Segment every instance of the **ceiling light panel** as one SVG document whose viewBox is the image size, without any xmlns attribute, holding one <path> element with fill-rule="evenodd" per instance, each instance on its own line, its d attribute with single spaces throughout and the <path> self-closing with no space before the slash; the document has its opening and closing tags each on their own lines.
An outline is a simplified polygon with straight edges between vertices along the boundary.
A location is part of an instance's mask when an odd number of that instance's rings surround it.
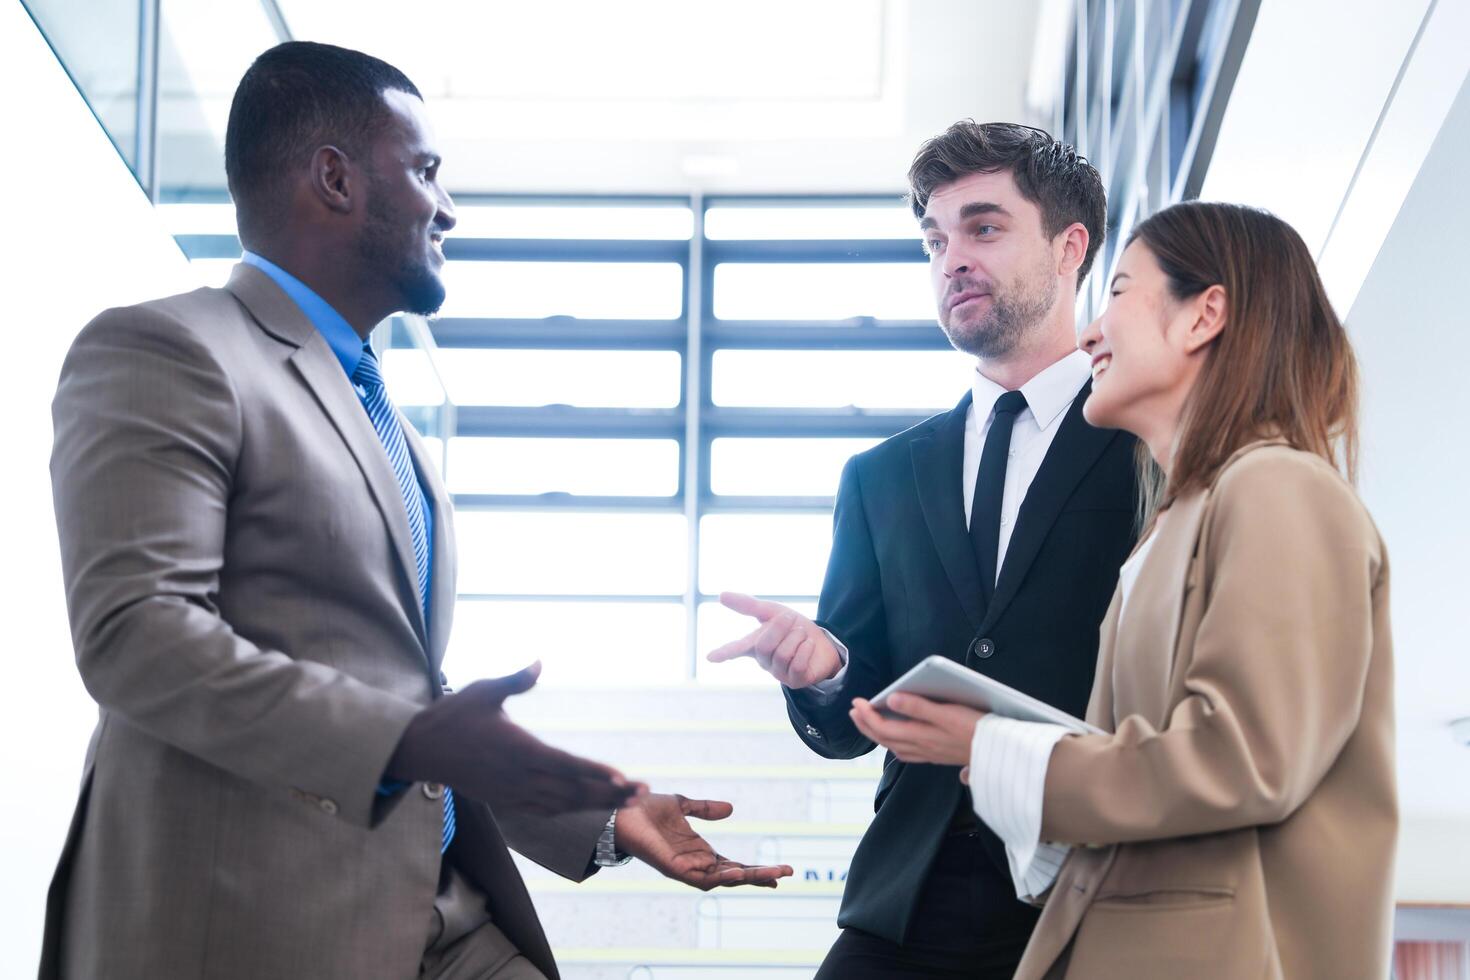
<svg viewBox="0 0 1470 980">
<path fill-rule="evenodd" d="M 407 73 L 428 97 L 514 101 L 707 101 L 872 100 L 880 98 L 883 80 L 884 0 L 746 0 L 739 4 L 690 3 L 686 0 L 647 0 L 635 5 L 579 0 L 550 4 L 432 0 L 408 6 L 394 0 L 281 0 L 282 12 L 296 37 L 351 46 L 388 60 Z"/>
</svg>

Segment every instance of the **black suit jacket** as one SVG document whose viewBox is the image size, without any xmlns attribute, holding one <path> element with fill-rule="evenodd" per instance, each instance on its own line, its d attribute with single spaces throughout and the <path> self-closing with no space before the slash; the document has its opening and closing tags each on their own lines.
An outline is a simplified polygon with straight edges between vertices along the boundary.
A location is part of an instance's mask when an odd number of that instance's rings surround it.
<svg viewBox="0 0 1470 980">
<path fill-rule="evenodd" d="M 789 716 L 799 735 L 818 755 L 854 759 L 876 747 L 853 726 L 847 713 L 853 697 L 870 698 L 926 656 L 943 654 L 1081 718 L 1092 688 L 1100 625 L 1115 587 L 1118 570 L 1136 541 L 1134 437 L 1089 426 L 1080 413 L 1091 383 L 1071 405 L 1024 499 L 992 599 L 986 605 L 963 508 L 961 471 L 969 392 L 954 410 L 923 422 L 848 461 L 836 501 L 833 547 L 819 603 L 818 620 L 849 648 L 849 666 L 840 690 L 832 695 L 786 689 Z M 907 935 L 919 892 L 964 791 L 955 767 L 904 764 L 888 753 L 875 797 L 876 814 L 851 863 L 838 923 L 902 943 Z M 981 831 L 1001 873 L 992 877 L 993 903 L 1015 902 L 1001 843 L 986 828 Z"/>
</svg>

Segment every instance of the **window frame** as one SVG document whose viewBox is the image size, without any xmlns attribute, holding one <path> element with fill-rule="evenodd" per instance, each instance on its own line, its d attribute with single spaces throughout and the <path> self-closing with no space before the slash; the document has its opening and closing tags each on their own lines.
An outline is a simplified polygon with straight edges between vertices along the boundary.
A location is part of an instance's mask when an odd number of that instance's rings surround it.
<svg viewBox="0 0 1470 980">
<path fill-rule="evenodd" d="M 710 514 L 831 514 L 835 496 L 719 496 L 712 491 L 710 456 L 715 438 L 888 437 L 929 417 L 912 411 L 853 408 L 724 407 L 713 404 L 713 360 L 719 350 L 950 350 L 935 320 L 899 321 L 863 317 L 836 321 L 721 320 L 714 315 L 714 269 L 722 263 L 857 263 L 926 262 L 916 222 L 913 239 L 710 239 L 705 236 L 705 214 L 710 207 L 901 207 L 901 194 L 804 195 L 459 195 L 456 203 L 472 205 L 605 206 L 673 206 L 690 208 L 694 223 L 690 239 L 532 239 L 447 237 L 444 248 L 449 261 L 674 262 L 682 269 L 680 316 L 666 320 L 598 320 L 558 316 L 541 319 L 392 317 L 373 335 L 380 348 L 413 347 L 426 351 L 434 365 L 442 348 L 574 350 L 667 350 L 680 355 L 681 395 L 678 405 L 668 409 L 472 406 L 445 401 L 442 406 L 405 406 L 404 414 L 424 436 L 438 439 L 445 455 L 452 437 L 665 438 L 678 443 L 680 472 L 675 493 L 664 496 L 608 496 L 565 494 L 453 494 L 457 511 L 541 509 L 583 512 L 673 512 L 685 515 L 687 529 L 684 678 L 697 680 L 699 609 L 719 596 L 700 589 L 701 519 Z M 238 257 L 240 246 L 234 235 L 182 233 L 174 237 L 190 259 Z M 667 602 L 675 597 L 546 593 L 494 596 L 463 592 L 457 599 L 597 602 Z M 815 603 L 820 581 L 808 593 L 768 596 L 783 602 Z M 211 199 L 196 192 L 178 198 L 193 201 Z"/>
</svg>

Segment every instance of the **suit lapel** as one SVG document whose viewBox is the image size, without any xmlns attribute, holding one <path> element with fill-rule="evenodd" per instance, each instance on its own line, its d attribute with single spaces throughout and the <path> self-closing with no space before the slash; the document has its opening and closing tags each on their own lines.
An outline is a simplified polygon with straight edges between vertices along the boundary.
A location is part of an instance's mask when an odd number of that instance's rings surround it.
<svg viewBox="0 0 1470 980">
<path fill-rule="evenodd" d="M 400 415 L 400 419 L 415 467 L 433 512 L 433 530 L 429 624 L 429 657 L 434 679 L 438 681 L 450 631 L 456 595 L 456 575 L 457 563 L 452 502 L 440 478 L 437 466 L 415 428 Z"/>
<path fill-rule="evenodd" d="M 993 596 L 985 612 L 981 633 L 992 627 L 1013 598 L 1062 508 L 1078 484 L 1117 435 L 1118 431 L 1094 428 L 1082 417 L 1082 409 L 1091 388 L 1090 380 L 1083 387 L 1066 412 L 1060 428 L 1024 498 Z"/>
<path fill-rule="evenodd" d="M 291 363 L 306 382 L 348 447 L 363 473 L 375 502 L 385 522 L 399 563 L 400 591 L 411 607 L 410 615 L 427 653 L 428 646 L 421 599 L 418 593 L 416 565 L 410 529 L 400 487 L 377 434 L 330 347 L 319 337 L 318 342 L 299 349 L 291 358 Z"/>
<path fill-rule="evenodd" d="M 980 574 L 966 525 L 962 488 L 964 434 L 973 393 L 967 392 L 955 409 L 936 423 L 930 435 L 915 438 L 910 445 L 918 498 L 925 521 L 941 563 L 972 625 L 978 630 L 985 614 Z"/>
<path fill-rule="evenodd" d="M 1130 669 L 1117 672 L 1117 684 L 1114 693 L 1114 714 L 1120 717 L 1139 713 L 1161 727 L 1167 718 L 1185 600 L 1193 584 L 1190 573 L 1198 545 L 1208 492 L 1197 492 L 1178 500 L 1158 519 L 1153 541 L 1133 583 L 1125 614 L 1116 625 L 1118 649 L 1126 651 Z"/>
<path fill-rule="evenodd" d="M 227 285 L 266 332 L 296 347 L 289 359 L 337 430 L 365 478 L 369 491 L 384 521 L 399 563 L 398 590 L 427 655 L 429 648 L 419 591 L 411 535 L 400 488 L 375 430 L 331 348 L 299 307 L 262 272 L 244 264 L 236 266 Z"/>
</svg>

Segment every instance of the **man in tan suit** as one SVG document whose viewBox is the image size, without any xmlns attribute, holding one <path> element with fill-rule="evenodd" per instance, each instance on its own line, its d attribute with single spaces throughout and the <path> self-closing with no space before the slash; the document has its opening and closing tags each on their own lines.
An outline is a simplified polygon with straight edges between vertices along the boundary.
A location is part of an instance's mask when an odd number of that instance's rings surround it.
<svg viewBox="0 0 1470 980">
<path fill-rule="evenodd" d="M 448 699 L 441 667 L 456 593 L 453 510 L 422 443 L 389 402 L 367 335 L 394 311 L 433 312 L 443 301 L 441 236 L 455 224 L 415 87 L 388 64 L 342 48 L 293 42 L 264 53 L 246 74 L 233 102 L 225 156 L 246 256 L 226 285 L 102 314 L 82 331 L 66 360 L 54 406 L 53 489 L 78 669 L 101 708 L 75 816 L 48 902 L 42 977 L 261 978 L 556 977 L 550 950 L 505 843 L 574 880 L 633 855 L 694 886 L 773 882 L 790 868 L 748 868 L 722 859 L 689 829 L 685 816 L 726 816 L 728 804 L 649 795 L 610 768 L 551 749 L 505 718 L 501 702 L 535 684 L 536 670 L 473 684 Z"/>
</svg>

